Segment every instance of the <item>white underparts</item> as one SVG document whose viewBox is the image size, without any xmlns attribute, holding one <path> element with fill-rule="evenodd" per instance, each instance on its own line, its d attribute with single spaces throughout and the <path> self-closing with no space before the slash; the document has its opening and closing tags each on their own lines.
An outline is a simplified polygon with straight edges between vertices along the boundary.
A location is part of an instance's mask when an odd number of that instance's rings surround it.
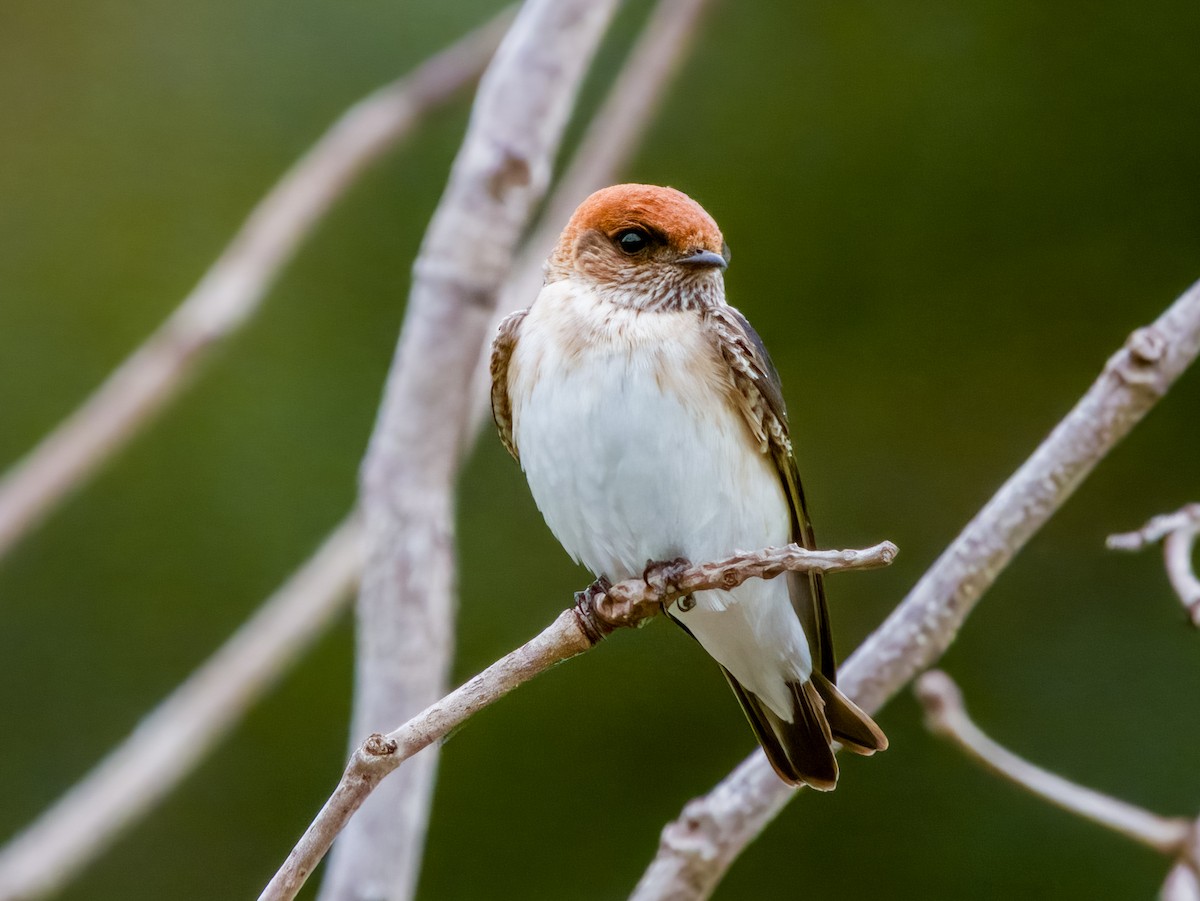
<svg viewBox="0 0 1200 901">
<path fill-rule="evenodd" d="M 647 561 L 684 557 L 697 563 L 716 560 L 741 550 L 786 544 L 789 539 L 789 510 L 775 465 L 759 450 L 742 419 L 727 399 L 728 376 L 701 328 L 699 312 L 640 312 L 599 301 L 578 282 L 567 280 L 546 286 L 523 323 L 509 369 L 514 441 L 536 503 L 564 549 L 595 573 L 616 580 L 640 575 Z M 791 720 L 791 698 L 785 682 L 806 679 L 811 671 L 810 651 L 789 599 L 786 580 L 751 580 L 735 590 L 697 593 L 691 611 L 672 610 L 714 658 L 781 717 Z"/>
</svg>

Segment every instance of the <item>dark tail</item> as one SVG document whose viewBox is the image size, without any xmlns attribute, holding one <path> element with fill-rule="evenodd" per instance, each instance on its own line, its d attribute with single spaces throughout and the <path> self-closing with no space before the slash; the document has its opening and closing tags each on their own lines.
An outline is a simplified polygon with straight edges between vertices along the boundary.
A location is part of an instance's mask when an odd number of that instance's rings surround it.
<svg viewBox="0 0 1200 901">
<path fill-rule="evenodd" d="M 888 746 L 887 739 L 870 717 L 843 695 L 821 673 L 814 673 L 809 681 L 788 683 L 793 698 L 792 721 L 788 722 L 777 715 L 755 695 L 744 688 L 726 671 L 726 676 L 745 713 L 770 763 L 782 780 L 793 785 L 805 784 L 817 790 L 829 791 L 837 787 L 838 767 L 831 745 L 835 739 L 852 752 L 867 756 Z"/>
</svg>

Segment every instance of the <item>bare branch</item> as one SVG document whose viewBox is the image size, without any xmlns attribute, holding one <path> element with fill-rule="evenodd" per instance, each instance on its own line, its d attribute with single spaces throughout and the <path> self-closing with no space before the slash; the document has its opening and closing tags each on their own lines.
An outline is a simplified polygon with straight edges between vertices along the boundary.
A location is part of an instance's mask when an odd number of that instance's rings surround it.
<svg viewBox="0 0 1200 901">
<path fill-rule="evenodd" d="M 1154 516 L 1146 524 L 1136 531 L 1112 534 L 1106 540 L 1106 545 L 1110 550 L 1137 551 L 1161 541 L 1173 532 L 1196 528 L 1200 528 L 1200 504 L 1191 503 L 1172 513 Z"/>
<path fill-rule="evenodd" d="M 287 901 L 295 896 L 350 819 L 385 776 L 392 772 L 405 760 L 444 736 L 467 716 L 558 662 L 569 658 L 591 647 L 591 642 L 583 632 L 573 610 L 567 610 L 560 615 L 551 626 L 533 640 L 502 659 L 440 702 L 428 708 L 411 722 L 386 735 L 372 734 L 354 752 L 336 789 L 260 896 L 260 901 Z M 487 683 L 492 694 L 481 694 L 479 685 Z"/>
<path fill-rule="evenodd" d="M 697 565 L 672 576 L 667 586 L 639 580 L 629 580 L 611 587 L 607 592 L 605 619 L 627 626 L 627 620 L 645 618 L 636 612 L 646 606 L 660 605 L 697 591 L 713 589 L 731 590 L 750 578 L 771 579 L 787 571 L 810 571 L 826 573 L 879 568 L 890 565 L 898 553 L 896 545 L 888 540 L 866 549 L 858 550 L 809 550 L 795 543 L 779 548 L 768 548 L 753 552 L 742 552 L 719 562 Z"/>
<path fill-rule="evenodd" d="M 221 740 L 247 709 L 327 626 L 353 592 L 361 566 L 361 530 L 356 520 L 347 520 L 327 538 L 319 550 L 200 668 L 140 723 L 135 732 L 60 800 L 0 850 L 0 901 L 26 901 L 58 891 L 117 839 L 123 830 L 150 810 Z"/>
<path fill-rule="evenodd" d="M 1196 861 L 1200 861 L 1200 849 L 1193 847 L 1188 859 L 1179 860 L 1170 871 L 1159 896 L 1160 901 L 1200 901 L 1200 873 L 1197 869 Z M 1191 839 L 1193 846 L 1197 843 L 1197 833 L 1195 830 Z"/>
<path fill-rule="evenodd" d="M 1200 627 L 1200 583 L 1192 564 L 1194 547 L 1200 531 L 1200 504 L 1192 503 L 1173 513 L 1154 517 L 1137 531 L 1110 535 L 1106 543 L 1110 549 L 1133 551 L 1139 550 L 1150 544 L 1162 541 L 1164 549 L 1164 564 L 1170 581 L 1195 626 Z"/>
<path fill-rule="evenodd" d="M 734 588 L 751 578 L 773 578 L 787 571 L 818 571 L 826 573 L 887 566 L 897 553 L 894 543 L 884 542 L 866 550 L 810 551 L 795 545 L 739 554 L 719 562 L 686 567 L 672 572 L 666 581 L 633 579 L 616 584 L 598 597 L 582 591 L 574 608 L 563 611 L 547 629 L 388 735 L 372 734 L 353 753 L 339 785 L 262 894 L 259 901 L 285 901 L 294 897 L 351 817 L 384 778 L 406 760 L 461 726 L 468 718 L 556 664 L 589 650 L 600 638 L 618 628 L 635 627 L 659 613 L 674 600 L 698 590 Z"/>
<path fill-rule="evenodd" d="M 549 181 L 552 163 L 579 85 L 615 7 L 615 0 L 526 0 L 481 82 L 468 130 L 417 259 L 404 324 L 373 436 L 362 468 L 361 499 L 367 538 L 367 561 L 359 603 L 356 690 L 351 735 L 360 736 L 407 719 L 444 694 L 453 641 L 454 610 L 453 489 L 461 451 L 469 434 L 471 383 L 502 283 L 509 273 L 514 249 Z M 416 882 L 437 756 L 428 753 L 373 798 L 351 824 L 332 858 L 321 894 L 323 901 L 408 898 Z"/>
<path fill-rule="evenodd" d="M 839 686 L 865 710 L 874 713 L 917 673 L 927 668 L 949 647 L 968 614 L 1015 554 L 1050 517 L 1096 465 L 1169 389 L 1200 351 L 1200 285 L 1194 284 L 1150 326 L 1136 331 L 1108 361 L 1096 382 L 1032 455 L 963 530 L 882 625 L 857 650 L 842 669 Z M 632 895 L 635 900 L 707 898 L 744 847 L 760 833 L 795 793 L 776 779 L 764 757 L 756 751 L 706 796 L 688 803 L 681 817 L 664 829 L 658 853 Z"/>
<path fill-rule="evenodd" d="M 1200 523 L 1189 529 L 1174 531 L 1164 539 L 1164 554 L 1166 571 L 1173 588 L 1190 615 L 1193 625 L 1200 627 L 1200 581 L 1192 568 L 1193 551 L 1197 537 L 1200 532 Z"/>
<path fill-rule="evenodd" d="M 931 731 L 948 739 L 983 766 L 1048 802 L 1176 859 L 1160 894 L 1163 901 L 1200 901 L 1200 885 L 1196 869 L 1200 824 L 1176 817 L 1162 817 L 1096 791 L 1078 785 L 1028 762 L 998 744 L 983 733 L 967 714 L 960 689 L 946 673 L 934 670 L 919 676 L 914 692 L 925 709 L 927 726 Z M 1152 520 L 1141 532 L 1151 535 L 1161 526 Z M 1145 540 L 1160 540 L 1162 534 Z"/>
<path fill-rule="evenodd" d="M 945 672 L 934 670 L 919 676 L 914 691 L 925 710 L 927 727 L 934 733 L 947 738 L 983 766 L 1054 805 L 1107 828 L 1164 854 L 1177 856 L 1184 848 L 1191 830 L 1191 823 L 1181 818 L 1164 818 L 1122 801 L 1073 783 L 1024 760 L 1000 745 L 983 733 L 967 714 L 960 689 Z"/>
<path fill-rule="evenodd" d="M 341 608 L 361 570 L 360 552 L 346 554 L 333 549 L 359 540 L 359 526 L 346 522 L 325 544 L 204 667 L 160 705 L 124 743 L 5 848 L 0 849 L 0 900 L 40 897 L 60 889 L 101 853 L 127 828 L 148 813 L 183 778 L 192 771 L 279 674 L 286 670 Z M 612 178 L 647 123 L 649 110 L 682 53 L 705 0 L 662 0 L 597 116 L 548 209 L 559 210 Z M 354 120 L 384 122 L 403 107 L 404 90 L 410 81 L 423 79 L 420 73 L 385 88 L 341 119 L 335 129 L 351 135 L 367 135 Z M 540 259 L 529 265 L 528 244 L 513 280 L 520 280 L 522 269 L 540 279 Z M 481 38 L 479 31 L 444 54 L 452 72 L 456 50 Z M 491 45 L 498 43 L 501 19 L 489 24 Z M 187 754 L 176 753 L 177 742 L 188 735 Z M 310 597 L 295 589 L 311 582 L 316 590 Z M 298 168 L 276 188 L 276 195 L 297 176 Z M 269 217 L 263 227 L 268 235 L 279 233 Z M 289 221 L 289 227 L 298 225 L 303 216 Z M 467 54 L 488 52 L 483 46 Z"/>
<path fill-rule="evenodd" d="M 405 137 L 424 116 L 478 77 L 512 16 L 507 11 L 421 65 L 412 74 L 374 92 L 347 110 L 257 205 L 226 249 L 173 314 L 78 408 L 45 437 L 0 480 L 0 558 L 68 494 L 87 479 L 174 399 L 219 342 L 233 334 L 256 312 L 277 275 L 328 210 L 375 160 Z"/>
</svg>

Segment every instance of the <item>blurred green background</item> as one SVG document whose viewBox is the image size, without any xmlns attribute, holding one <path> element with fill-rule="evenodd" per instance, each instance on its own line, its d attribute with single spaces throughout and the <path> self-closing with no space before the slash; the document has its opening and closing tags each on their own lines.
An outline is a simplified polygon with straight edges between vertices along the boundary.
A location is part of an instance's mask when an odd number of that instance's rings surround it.
<svg viewBox="0 0 1200 901">
<path fill-rule="evenodd" d="M 971 515 L 1089 385 L 1107 356 L 1200 275 L 1200 6 L 1191 0 L 1057 4 L 919 2 L 718 4 L 627 177 L 688 190 L 719 220 L 734 251 L 728 292 L 762 332 L 782 374 L 821 544 L 846 547 L 892 538 L 903 552 L 890 571 L 834 577 L 829 592 L 843 657 L 885 615 Z M 227 636 L 347 510 L 407 294 L 409 267 L 466 121 L 464 97 L 359 184 L 304 249 L 253 324 L 227 346 L 183 400 L 0 566 L 0 837 L 12 834 L 69 786 Z M 58 3 L 9 0 L 0 20 L 0 463 L 14 461 L 176 306 L 267 187 L 349 102 L 408 68 L 499 8 L 491 3 L 100 0 Z M 1103 537 L 1200 497 L 1200 374 L 1191 372 L 998 581 L 945 660 L 982 726 L 1018 752 L 1065 775 L 1168 815 L 1200 813 L 1200 643 L 1166 584 L 1158 554 L 1110 555 Z M 679 631 L 657 622 L 545 677 L 479 716 L 445 747 L 420 895 L 426 898 L 623 898 L 653 853 L 661 825 L 750 751 L 754 741 L 715 667 Z M 1164 859 L 1021 794 L 927 734 L 907 692 L 880 714 L 893 748 L 872 761 L 847 760 L 838 792 L 800 797 L 733 868 L 720 899 L 815 897 L 1151 897 L 1168 869 Z M 346 617 L 194 776 L 64 895 L 69 899 L 254 898 L 333 785 L 345 758 L 353 631 Z M 488 432 L 463 479 L 459 521 L 463 572 L 457 676 L 465 677 L 533 634 L 589 580 L 550 539 L 517 469 Z M 589 81 L 583 108 L 595 106 L 646 11 L 625 7 Z"/>
</svg>

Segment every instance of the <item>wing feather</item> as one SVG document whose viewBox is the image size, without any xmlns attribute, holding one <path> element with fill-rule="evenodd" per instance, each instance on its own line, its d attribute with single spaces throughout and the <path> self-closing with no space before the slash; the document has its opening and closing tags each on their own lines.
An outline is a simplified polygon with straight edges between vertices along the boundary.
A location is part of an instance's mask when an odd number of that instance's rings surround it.
<svg viewBox="0 0 1200 901">
<path fill-rule="evenodd" d="M 743 315 L 730 305 L 708 307 L 704 312 L 707 330 L 732 374 L 735 402 L 764 453 L 769 454 L 776 466 L 788 501 L 792 519 L 791 540 L 806 548 L 815 549 L 815 538 L 789 436 L 787 415 L 780 378 L 760 337 Z M 822 576 L 818 573 L 788 573 L 789 590 L 793 606 L 804 628 L 818 671 L 832 683 L 836 683 L 836 666 Z"/>
<path fill-rule="evenodd" d="M 509 314 L 501 323 L 493 341 L 490 368 L 492 382 L 491 393 L 491 403 L 493 415 L 502 443 L 511 455 L 519 462 L 519 454 L 513 440 L 512 425 L 512 404 L 509 389 L 509 365 L 518 340 L 521 327 L 528 313 L 527 309 Z"/>
</svg>

